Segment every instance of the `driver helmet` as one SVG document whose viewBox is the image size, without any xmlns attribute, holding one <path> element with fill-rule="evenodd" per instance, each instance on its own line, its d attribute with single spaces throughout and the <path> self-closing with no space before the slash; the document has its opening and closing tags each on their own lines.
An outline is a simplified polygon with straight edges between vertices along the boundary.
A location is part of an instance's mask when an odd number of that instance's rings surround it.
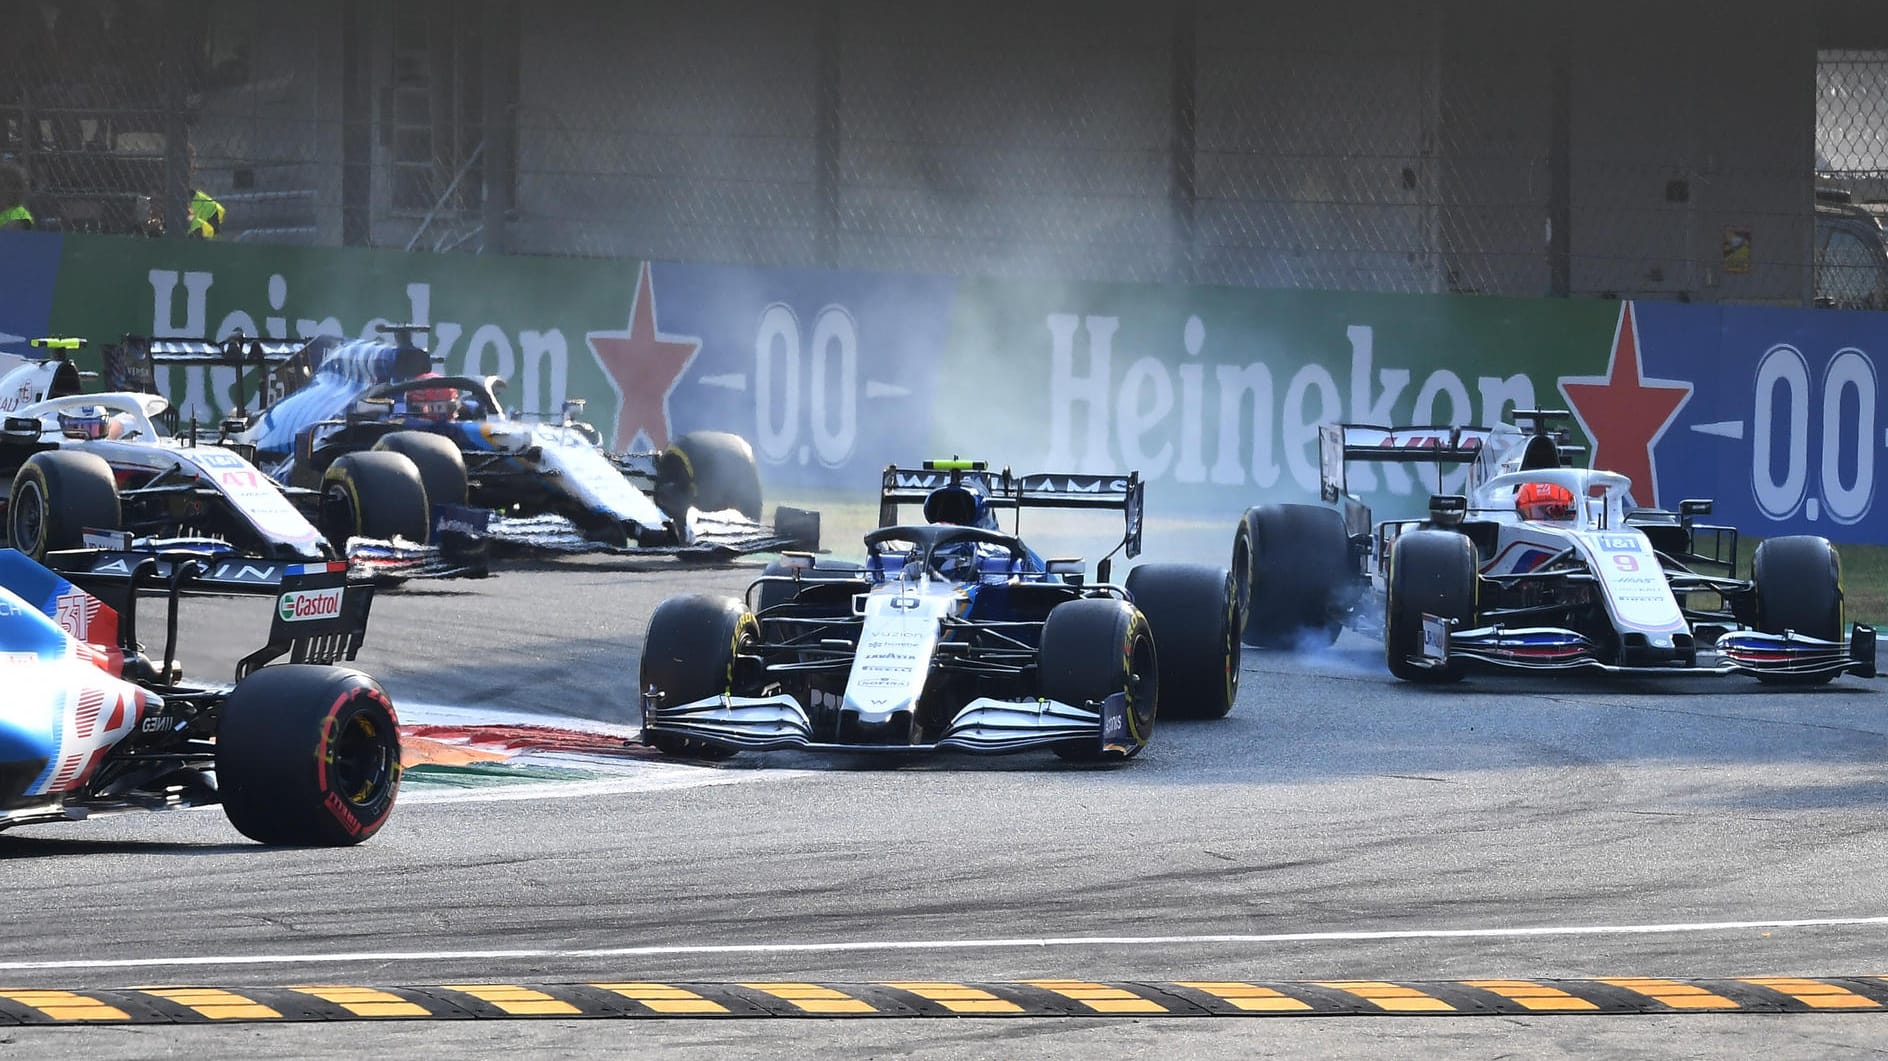
<svg viewBox="0 0 1888 1061">
<path fill-rule="evenodd" d="M 57 417 L 61 431 L 65 437 L 73 439 L 94 440 L 108 437 L 109 421 L 105 408 L 94 405 L 84 405 L 60 410 Z"/>
<path fill-rule="evenodd" d="M 441 420 L 451 418 L 458 401 L 457 390 L 449 387 L 415 388 L 407 392 L 407 409 L 410 414 L 429 419 Z M 422 380 L 440 378 L 438 373 L 427 372 L 416 378 Z"/>
<path fill-rule="evenodd" d="M 1575 501 L 1572 491 L 1562 485 L 1546 482 L 1533 482 L 1522 485 L 1515 493 L 1515 508 L 1522 519 L 1532 521 L 1564 521 L 1574 519 Z"/>
</svg>

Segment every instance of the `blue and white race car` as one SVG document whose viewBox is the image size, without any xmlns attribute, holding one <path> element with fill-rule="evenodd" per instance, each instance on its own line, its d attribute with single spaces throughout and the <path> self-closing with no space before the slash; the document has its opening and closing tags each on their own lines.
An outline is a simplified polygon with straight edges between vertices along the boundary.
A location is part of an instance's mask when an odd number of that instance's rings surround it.
<svg viewBox="0 0 1888 1061">
<path fill-rule="evenodd" d="M 644 742 L 670 754 L 720 759 L 743 749 L 1006 752 L 1046 748 L 1063 758 L 1081 761 L 1129 758 L 1145 747 L 1157 717 L 1222 717 L 1237 694 L 1240 618 L 1230 573 L 1221 566 L 1142 563 L 1122 586 L 1109 584 L 1110 557 L 1102 559 L 1092 585 L 1080 559 L 1046 559 L 996 524 L 995 509 L 1033 506 L 1119 509 L 1127 524 L 1119 549 L 1130 559 L 1140 553 L 1143 485 L 1136 475 L 1017 475 L 989 472 L 981 462 L 951 460 L 884 472 L 880 527 L 864 536 L 864 562 L 838 563 L 794 553 L 774 563 L 741 600 L 703 595 L 670 598 L 653 613 L 640 667 Z M 899 524 L 898 505 L 922 500 L 927 523 Z"/>
<path fill-rule="evenodd" d="M 607 454 L 594 427 L 577 419 L 584 403 L 573 400 L 551 418 L 522 418 L 502 406 L 503 379 L 435 375 L 429 354 L 411 343 L 420 325 L 384 327 L 392 341 L 317 339 L 302 344 L 249 344 L 246 348 L 201 341 L 129 338 L 106 359 L 133 380 L 149 374 L 152 363 L 223 365 L 263 376 L 257 417 L 240 408 L 223 440 L 252 449 L 257 463 L 281 485 L 320 492 L 329 537 L 428 543 L 442 537 L 557 552 L 626 551 L 715 556 L 818 545 L 818 513 L 781 507 L 772 526 L 759 522 L 762 503 L 758 470 L 750 446 L 737 436 L 718 432 L 684 433 L 661 453 Z"/>
</svg>

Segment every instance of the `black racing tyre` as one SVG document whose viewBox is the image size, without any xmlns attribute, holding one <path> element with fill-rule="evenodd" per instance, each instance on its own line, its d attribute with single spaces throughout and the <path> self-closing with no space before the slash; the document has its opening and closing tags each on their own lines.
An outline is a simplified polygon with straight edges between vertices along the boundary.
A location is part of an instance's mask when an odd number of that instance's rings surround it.
<svg viewBox="0 0 1888 1061">
<path fill-rule="evenodd" d="M 641 661 L 638 690 L 658 689 L 669 704 L 684 704 L 729 693 L 742 692 L 736 661 L 743 645 L 758 640 L 758 622 L 741 600 L 699 594 L 667 598 L 652 612 Z M 712 760 L 728 759 L 739 751 L 735 748 L 672 734 L 649 733 L 649 742 L 664 754 Z"/>
<path fill-rule="evenodd" d="M 1392 546 L 1385 623 L 1385 645 L 1389 669 L 1397 679 L 1419 683 L 1440 683 L 1460 680 L 1463 672 L 1463 661 L 1453 658 L 1440 668 L 1428 668 L 1409 662 L 1421 656 L 1424 613 L 1457 620 L 1464 626 L 1472 626 L 1478 613 L 1479 578 L 1474 544 L 1466 535 L 1445 530 L 1414 529 L 1397 536 Z"/>
<path fill-rule="evenodd" d="M 418 544 L 429 541 L 431 524 L 426 489 L 415 463 L 402 453 L 385 451 L 346 453 L 330 464 L 323 476 L 319 515 L 320 528 L 337 550 L 344 550 L 349 537 L 389 540 L 399 537 Z"/>
<path fill-rule="evenodd" d="M 1086 762 L 1133 757 L 1145 747 L 1155 727 L 1160 696 L 1160 669 L 1154 637 L 1145 617 L 1134 605 L 1114 598 L 1084 598 L 1065 603 L 1051 610 L 1043 628 L 1038 655 L 1040 693 L 1044 698 L 1079 707 L 1119 692 L 1126 692 L 1128 729 L 1125 750 L 1108 750 L 1098 741 L 1069 742 L 1052 746 L 1056 755 L 1067 761 Z"/>
<path fill-rule="evenodd" d="M 677 519 L 691 507 L 706 512 L 734 509 L 751 520 L 759 521 L 762 510 L 762 496 L 758 468 L 751 446 L 741 437 L 723 432 L 703 431 L 687 433 L 675 439 L 658 458 L 654 498 L 659 508 Z"/>
<path fill-rule="evenodd" d="M 1206 564 L 1147 563 L 1130 570 L 1124 588 L 1146 618 L 1155 640 L 1160 663 L 1159 714 L 1163 719 L 1222 719 L 1232 710 L 1237 697 L 1241 650 L 1240 616 L 1236 589 L 1230 570 Z"/>
<path fill-rule="evenodd" d="M 48 552 L 81 547 L 85 530 L 118 531 L 123 521 L 115 478 L 108 463 L 96 454 L 73 450 L 49 450 L 31 454 L 16 473 L 7 511 L 7 528 L 10 545 L 39 562 Z"/>
<path fill-rule="evenodd" d="M 1752 576 L 1756 594 L 1756 627 L 1765 633 L 1781 634 L 1787 631 L 1830 641 L 1841 641 L 1844 631 L 1844 601 L 1839 554 L 1827 539 L 1812 534 L 1769 538 L 1758 545 L 1753 558 Z M 1759 675 L 1762 680 L 1791 684 L 1824 684 L 1834 679 L 1835 673 L 1799 675 Z"/>
<path fill-rule="evenodd" d="M 1248 509 L 1235 532 L 1231 567 L 1239 587 L 1244 643 L 1273 648 L 1291 648 L 1307 635 L 1329 645 L 1342 629 L 1341 617 L 1355 599 L 1359 580 L 1342 514 L 1334 509 L 1302 504 L 1265 504 Z"/>
<path fill-rule="evenodd" d="M 378 683 L 366 674 L 344 667 L 288 664 L 260 668 L 239 682 L 223 703 L 216 733 L 215 758 L 218 787 L 229 822 L 244 835 L 263 844 L 285 846 L 344 846 L 358 843 L 377 833 L 392 812 L 403 769 L 397 715 Z"/>
<path fill-rule="evenodd" d="M 423 431 L 397 431 L 384 436 L 375 443 L 373 451 L 401 453 L 413 463 L 421 481 L 431 513 L 437 513 L 443 505 L 465 506 L 468 499 L 468 478 L 463 454 L 455 443 L 444 435 Z"/>
</svg>

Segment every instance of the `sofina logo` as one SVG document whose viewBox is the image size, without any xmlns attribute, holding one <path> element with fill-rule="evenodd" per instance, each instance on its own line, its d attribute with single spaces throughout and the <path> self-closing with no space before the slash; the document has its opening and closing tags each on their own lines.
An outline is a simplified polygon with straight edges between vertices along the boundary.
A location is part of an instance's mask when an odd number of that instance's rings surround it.
<svg viewBox="0 0 1888 1061">
<path fill-rule="evenodd" d="M 323 590 L 291 591 L 283 594 L 279 601 L 279 614 L 282 621 L 289 622 L 307 621 L 331 618 L 339 616 L 344 595 L 344 588 L 337 587 Z"/>
</svg>

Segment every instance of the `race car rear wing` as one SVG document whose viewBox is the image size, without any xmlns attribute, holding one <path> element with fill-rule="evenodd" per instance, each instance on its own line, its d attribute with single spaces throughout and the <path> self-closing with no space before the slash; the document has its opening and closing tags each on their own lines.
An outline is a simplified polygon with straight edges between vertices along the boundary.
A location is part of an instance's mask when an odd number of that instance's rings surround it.
<svg viewBox="0 0 1888 1061">
<path fill-rule="evenodd" d="M 897 525 L 899 504 L 922 504 L 934 489 L 959 484 L 968 476 L 976 476 L 982 484 L 984 501 L 989 507 L 1019 512 L 1024 508 L 1101 509 L 1122 511 L 1125 525 L 1122 549 L 1127 559 L 1140 555 L 1142 541 L 1145 485 L 1137 472 L 1114 474 L 1042 473 L 1018 475 L 1007 468 L 991 473 L 984 461 L 949 460 L 926 461 L 921 468 L 886 467 L 882 477 L 879 527 Z"/>
<path fill-rule="evenodd" d="M 41 571 L 48 582 L 68 582 L 111 606 L 121 617 L 120 636 L 127 653 L 140 651 L 135 634 L 136 603 L 146 590 L 163 587 L 169 598 L 164 674 L 169 672 L 177 635 L 179 600 L 187 594 L 244 595 L 275 598 L 269 637 L 264 646 L 238 661 L 236 679 L 285 655 L 291 663 L 335 663 L 355 658 L 363 641 L 374 590 L 371 583 L 349 579 L 347 561 L 287 562 L 240 558 L 195 556 L 184 550 L 158 554 L 93 548 L 48 553 L 44 568 L 14 551 L 0 551 L 0 573 L 11 571 L 8 565 Z M 6 585 L 15 585 L 8 573 Z"/>
<path fill-rule="evenodd" d="M 306 382 L 336 340 L 326 335 L 303 340 L 269 340 L 246 336 L 238 332 L 218 342 L 206 338 L 125 336 L 119 343 L 106 347 L 102 354 L 107 390 L 155 393 L 155 364 L 236 367 L 233 416 L 248 416 L 247 378 L 250 370 L 257 370 L 257 411 L 267 407 L 270 401 L 294 390 Z"/>
<path fill-rule="evenodd" d="M 1455 426 L 1416 426 L 1394 427 L 1358 424 L 1325 424 L 1319 428 L 1320 495 L 1328 503 L 1335 503 L 1348 494 L 1347 466 L 1350 461 L 1435 464 L 1439 481 L 1443 467 L 1471 464 L 1480 456 L 1491 429 Z"/>
</svg>

